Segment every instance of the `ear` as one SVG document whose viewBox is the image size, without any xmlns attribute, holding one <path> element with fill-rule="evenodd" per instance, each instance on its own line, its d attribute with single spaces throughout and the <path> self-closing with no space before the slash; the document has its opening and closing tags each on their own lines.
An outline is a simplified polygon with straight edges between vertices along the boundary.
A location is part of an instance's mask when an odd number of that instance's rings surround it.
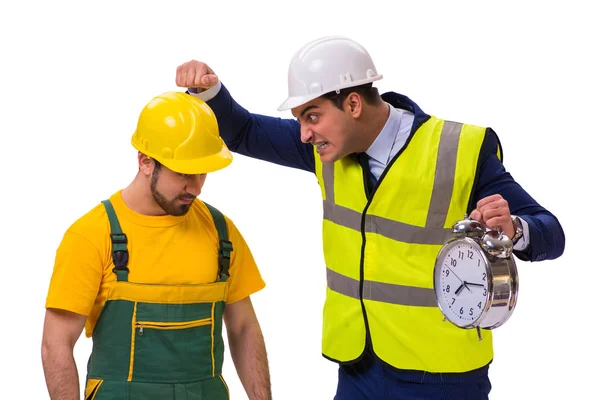
<svg viewBox="0 0 600 400">
<path fill-rule="evenodd" d="M 347 97 L 345 103 L 346 103 L 345 108 L 349 111 L 353 118 L 359 118 L 362 112 L 362 108 L 363 104 L 362 99 L 358 93 L 352 91 Z"/>
<path fill-rule="evenodd" d="M 151 176 L 154 167 L 154 163 L 153 160 L 144 154 L 140 152 L 138 152 L 138 165 L 141 173 L 147 176 Z"/>
</svg>

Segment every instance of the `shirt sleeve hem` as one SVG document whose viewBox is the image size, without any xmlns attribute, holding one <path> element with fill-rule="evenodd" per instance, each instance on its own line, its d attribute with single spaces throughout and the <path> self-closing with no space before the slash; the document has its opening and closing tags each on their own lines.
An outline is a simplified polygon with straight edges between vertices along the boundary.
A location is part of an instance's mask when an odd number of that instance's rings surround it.
<svg viewBox="0 0 600 400">
<path fill-rule="evenodd" d="M 239 301 L 247 297 L 260 291 L 266 287 L 265 281 L 261 283 L 256 285 L 252 287 L 248 288 L 243 292 L 239 292 L 237 293 L 233 296 L 228 296 L 226 303 L 227 304 L 231 304 Z"/>
<path fill-rule="evenodd" d="M 70 304 L 65 304 L 58 301 L 50 301 L 50 300 L 46 302 L 45 307 L 46 308 L 58 309 L 75 313 L 82 315 L 87 317 L 89 314 L 89 310 L 87 310 L 83 307 Z"/>
</svg>

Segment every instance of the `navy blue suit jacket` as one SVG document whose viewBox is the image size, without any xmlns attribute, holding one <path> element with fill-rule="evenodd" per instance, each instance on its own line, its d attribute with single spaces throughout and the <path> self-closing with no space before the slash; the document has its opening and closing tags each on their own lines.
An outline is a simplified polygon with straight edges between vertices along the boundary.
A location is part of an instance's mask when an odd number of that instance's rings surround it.
<svg viewBox="0 0 600 400">
<path fill-rule="evenodd" d="M 285 166 L 315 172 L 315 164 L 313 146 L 300 141 L 300 123 L 294 118 L 286 119 L 251 113 L 239 105 L 231 96 L 226 87 L 222 85 L 221 89 L 215 97 L 207 102 L 217 117 L 221 136 L 231 151 L 247 156 Z M 479 200 L 493 194 L 499 194 L 508 201 L 511 213 L 520 217 L 528 223 L 530 235 L 529 246 L 523 251 L 515 251 L 515 255 L 520 259 L 526 261 L 539 261 L 558 258 L 564 252 L 565 240 L 563 229 L 555 216 L 539 204 L 519 185 L 505 169 L 501 161 L 496 154 L 500 143 L 496 133 L 488 127 L 479 160 L 478 174 L 476 179 L 468 213 L 474 208 Z M 393 92 L 383 93 L 382 98 L 393 106 L 411 111 L 415 116 L 411 132 L 411 136 L 430 116 L 422 111 L 417 104 L 405 96 Z"/>
</svg>

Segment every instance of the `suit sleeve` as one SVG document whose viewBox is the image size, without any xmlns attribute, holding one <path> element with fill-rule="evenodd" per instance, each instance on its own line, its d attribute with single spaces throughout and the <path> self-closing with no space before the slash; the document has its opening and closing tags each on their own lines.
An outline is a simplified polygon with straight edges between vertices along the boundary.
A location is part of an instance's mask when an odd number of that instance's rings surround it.
<svg viewBox="0 0 600 400">
<path fill-rule="evenodd" d="M 565 235 L 562 227 L 557 217 L 537 202 L 520 184 L 515 181 L 509 172 L 505 169 L 502 161 L 503 157 L 502 150 L 498 136 L 492 129 L 488 128 L 481 152 L 477 178 L 469 212 L 475 208 L 477 201 L 493 194 L 499 194 L 508 201 L 511 213 L 521 218 L 527 222 L 530 234 L 529 245 L 526 249 L 514 252 L 515 256 L 524 261 L 542 261 L 548 259 L 555 259 L 563 254 L 565 245 Z"/>
<path fill-rule="evenodd" d="M 300 125 L 296 119 L 285 119 L 250 113 L 233 99 L 225 86 L 222 84 L 216 96 L 206 101 L 215 114 L 218 122 L 221 136 L 231 151 L 254 158 L 285 166 L 312 172 L 315 172 L 313 146 L 300 141 Z"/>
</svg>

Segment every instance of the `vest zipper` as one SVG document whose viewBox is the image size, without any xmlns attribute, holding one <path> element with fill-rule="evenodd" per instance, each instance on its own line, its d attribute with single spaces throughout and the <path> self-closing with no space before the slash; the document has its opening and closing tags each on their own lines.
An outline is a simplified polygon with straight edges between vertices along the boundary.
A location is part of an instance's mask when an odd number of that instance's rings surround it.
<svg viewBox="0 0 600 400">
<path fill-rule="evenodd" d="M 360 272 L 359 277 L 360 281 L 359 290 L 359 300 L 360 300 L 363 318 L 365 324 L 366 336 L 365 341 L 366 339 L 365 351 L 371 350 L 372 348 L 369 325 L 366 309 L 363 298 L 364 286 L 364 255 L 366 244 L 365 222 L 366 220 L 366 212 L 371 202 L 371 198 L 368 198 L 367 206 L 366 206 L 361 218 L 361 228 L 362 244 L 361 249 Z M 362 358 L 362 354 L 359 358 Z"/>
<path fill-rule="evenodd" d="M 368 319 L 363 297 L 364 289 L 364 259 L 366 244 L 366 234 L 365 229 L 367 212 L 373 200 L 376 190 L 391 168 L 407 146 L 415 133 L 411 132 L 405 144 L 385 167 L 371 192 L 368 191 L 366 180 L 366 172 L 363 171 L 364 188 L 367 200 L 367 203 L 362 213 L 361 220 L 361 233 L 362 239 L 360 265 L 360 272 L 359 277 L 360 281 L 359 286 L 359 298 L 361 305 L 362 312 L 365 325 L 366 336 L 365 341 L 366 341 L 365 350 L 370 350 L 374 356 L 371 339 Z M 362 355 L 357 358 L 361 359 L 363 355 Z"/>
</svg>

